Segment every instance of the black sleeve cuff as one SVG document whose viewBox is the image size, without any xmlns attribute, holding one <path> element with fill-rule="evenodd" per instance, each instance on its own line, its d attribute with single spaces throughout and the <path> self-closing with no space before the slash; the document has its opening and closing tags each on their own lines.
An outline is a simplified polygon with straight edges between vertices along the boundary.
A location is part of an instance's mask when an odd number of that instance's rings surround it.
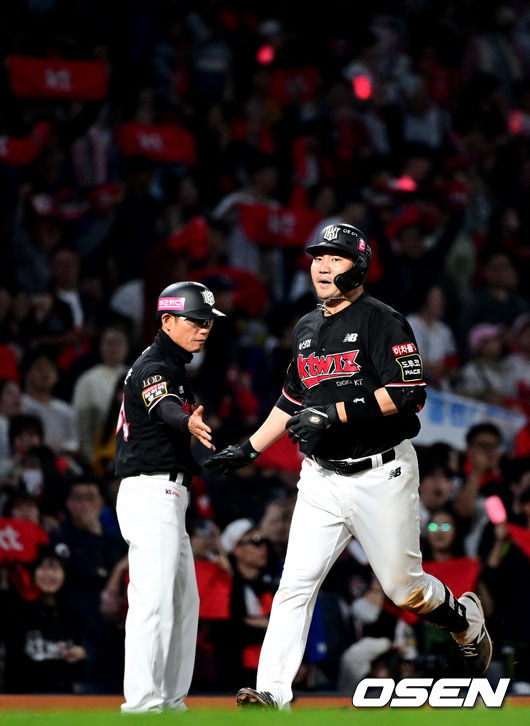
<svg viewBox="0 0 530 726">
<path fill-rule="evenodd" d="M 158 420 L 177 430 L 187 433 L 189 432 L 188 426 L 189 416 L 182 408 L 177 397 L 169 394 L 159 401 L 151 414 L 154 420 Z"/>
<path fill-rule="evenodd" d="M 300 410 L 301 405 L 289 400 L 282 393 L 275 404 L 275 406 L 290 416 L 293 416 L 296 412 Z"/>
</svg>

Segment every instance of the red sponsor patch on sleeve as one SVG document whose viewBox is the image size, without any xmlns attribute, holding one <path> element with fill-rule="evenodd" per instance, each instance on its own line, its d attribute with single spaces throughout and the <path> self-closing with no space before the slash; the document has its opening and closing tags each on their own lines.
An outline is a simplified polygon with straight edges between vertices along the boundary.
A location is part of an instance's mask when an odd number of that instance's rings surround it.
<svg viewBox="0 0 530 726">
<path fill-rule="evenodd" d="M 406 343 L 393 346 L 392 349 L 393 352 L 396 357 L 413 353 L 417 353 L 417 347 L 411 342 Z"/>
</svg>

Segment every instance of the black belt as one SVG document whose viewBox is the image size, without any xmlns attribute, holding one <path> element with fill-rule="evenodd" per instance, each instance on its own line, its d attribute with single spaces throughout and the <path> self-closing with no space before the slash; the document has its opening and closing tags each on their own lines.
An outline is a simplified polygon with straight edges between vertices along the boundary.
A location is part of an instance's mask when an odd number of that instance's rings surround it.
<svg viewBox="0 0 530 726">
<path fill-rule="evenodd" d="M 323 468 L 344 476 L 348 476 L 370 469 L 374 468 L 374 462 L 372 457 L 368 457 L 354 462 L 326 460 L 313 456 L 312 459 Z M 395 450 L 393 448 L 376 455 L 381 457 L 381 464 L 388 463 L 396 458 Z"/>
<path fill-rule="evenodd" d="M 182 471 L 178 470 L 172 470 L 170 471 L 161 471 L 145 472 L 141 472 L 141 474 L 151 476 L 168 476 L 168 481 L 176 482 L 179 475 L 182 475 L 182 485 L 186 487 L 186 488 L 190 488 L 192 483 L 192 475 Z"/>
</svg>

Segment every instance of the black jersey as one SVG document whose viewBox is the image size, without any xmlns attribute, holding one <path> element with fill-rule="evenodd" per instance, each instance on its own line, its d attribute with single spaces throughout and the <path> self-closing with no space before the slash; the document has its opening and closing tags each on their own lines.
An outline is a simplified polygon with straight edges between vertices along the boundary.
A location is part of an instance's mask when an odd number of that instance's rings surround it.
<svg viewBox="0 0 530 726">
<path fill-rule="evenodd" d="M 156 407 L 165 396 L 173 396 L 189 415 L 193 410 L 193 396 L 185 374 L 185 364 L 191 361 L 192 355 L 173 342 L 165 333 L 160 330 L 151 346 L 145 350 L 132 366 L 125 379 L 123 401 L 118 420 L 116 440 L 116 475 L 122 477 L 159 471 L 180 471 L 190 474 L 197 474 L 200 470 L 190 453 L 191 435 L 187 429 L 177 430 L 157 420 Z"/>
<path fill-rule="evenodd" d="M 349 421 L 325 431 L 313 454 L 324 459 L 360 458 L 387 450 L 404 439 L 416 436 L 420 428 L 419 419 L 414 411 L 420 409 L 424 399 L 423 365 L 412 330 L 404 316 L 364 292 L 360 298 L 339 312 L 327 317 L 320 307 L 301 318 L 293 333 L 293 354 L 281 395 L 276 405 L 286 412 L 292 414 L 301 408 L 347 401 L 363 400 L 364 396 L 384 386 L 399 410 L 397 414 Z M 412 393 L 420 404 L 413 407 L 400 404 L 400 400 L 409 401 Z"/>
</svg>

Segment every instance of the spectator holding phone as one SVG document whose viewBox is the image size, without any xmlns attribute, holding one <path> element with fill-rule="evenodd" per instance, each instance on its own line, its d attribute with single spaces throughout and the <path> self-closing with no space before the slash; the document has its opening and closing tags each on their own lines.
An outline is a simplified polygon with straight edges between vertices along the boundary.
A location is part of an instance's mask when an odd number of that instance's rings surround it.
<svg viewBox="0 0 530 726">
<path fill-rule="evenodd" d="M 503 654 L 494 654 L 495 658 L 504 657 L 508 676 L 514 680 L 512 686 L 515 692 L 529 692 L 525 689 L 530 687 L 530 621 L 528 617 L 527 604 L 530 597 L 530 487 L 526 487 L 519 499 L 524 519 L 524 526 L 518 526 L 511 524 L 500 497 L 492 496 L 486 500 L 486 508 L 490 521 L 484 532 L 479 550 L 484 563 L 482 578 L 492 598 L 495 612 L 495 621 L 492 625 L 492 630 L 497 632 L 497 642 L 504 642 Z"/>
</svg>

